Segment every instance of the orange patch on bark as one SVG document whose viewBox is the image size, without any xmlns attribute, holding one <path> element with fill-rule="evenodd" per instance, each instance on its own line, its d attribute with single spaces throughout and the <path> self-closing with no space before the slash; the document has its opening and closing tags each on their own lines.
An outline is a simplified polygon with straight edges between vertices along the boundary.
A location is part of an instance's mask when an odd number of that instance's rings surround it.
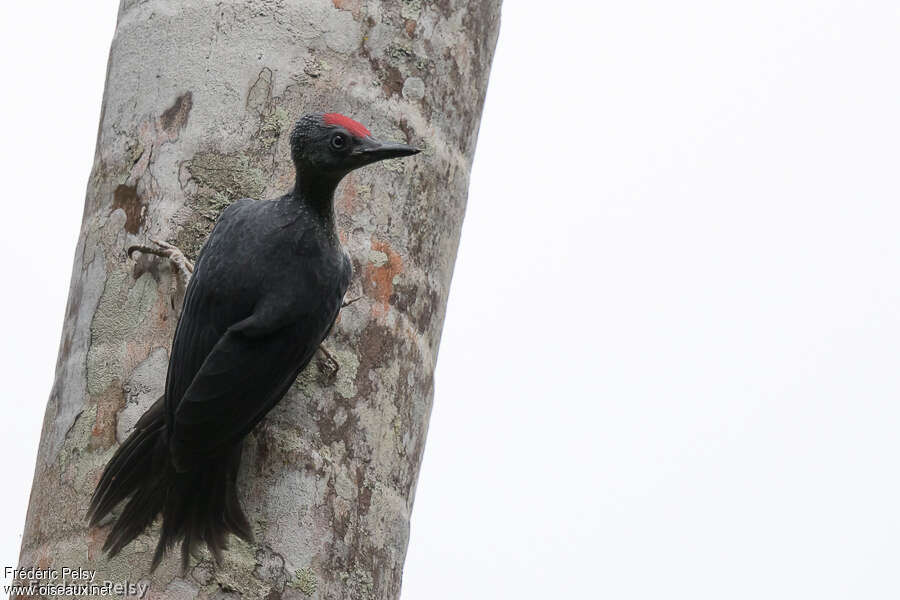
<svg viewBox="0 0 900 600">
<path fill-rule="evenodd" d="M 50 556 L 49 551 L 47 544 L 43 544 L 41 547 L 39 558 L 36 566 L 40 569 L 47 569 L 51 564 Z"/>
<path fill-rule="evenodd" d="M 337 9 L 351 12 L 355 18 L 359 16 L 361 5 L 361 0 L 332 0 L 334 5 Z"/>
<path fill-rule="evenodd" d="M 102 546 L 106 538 L 105 528 L 95 527 L 89 530 L 87 538 L 87 550 L 88 560 L 93 561 L 98 557 L 99 557 L 102 550 Z"/>
<path fill-rule="evenodd" d="M 120 381 L 116 379 L 99 397 L 95 423 L 92 429 L 92 435 L 87 446 L 92 449 L 105 449 L 110 447 L 116 442 L 116 428 L 118 411 L 124 408 L 125 402 Z"/>
<path fill-rule="evenodd" d="M 335 203 L 336 207 L 341 214 L 348 215 L 355 213 L 357 211 L 356 202 L 357 187 L 352 177 L 346 178 L 340 187 Z"/>
<path fill-rule="evenodd" d="M 371 249 L 384 253 L 387 257 L 387 261 L 380 265 L 367 264 L 364 270 L 364 293 L 375 301 L 372 308 L 373 317 L 381 317 L 389 311 L 390 299 L 393 293 L 393 279 L 403 271 L 403 261 L 399 254 L 393 251 L 388 243 L 372 240 Z"/>
</svg>

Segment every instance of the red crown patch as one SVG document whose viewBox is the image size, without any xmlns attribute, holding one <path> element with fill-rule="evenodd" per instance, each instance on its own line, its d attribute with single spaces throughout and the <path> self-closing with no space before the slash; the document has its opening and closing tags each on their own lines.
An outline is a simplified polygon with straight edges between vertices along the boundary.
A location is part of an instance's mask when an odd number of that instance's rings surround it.
<svg viewBox="0 0 900 600">
<path fill-rule="evenodd" d="M 355 136 L 360 137 L 367 137 L 371 135 L 371 133 L 366 127 L 354 120 L 344 115 L 337 113 L 327 113 L 323 116 L 325 125 L 337 125 L 342 127 Z"/>
</svg>

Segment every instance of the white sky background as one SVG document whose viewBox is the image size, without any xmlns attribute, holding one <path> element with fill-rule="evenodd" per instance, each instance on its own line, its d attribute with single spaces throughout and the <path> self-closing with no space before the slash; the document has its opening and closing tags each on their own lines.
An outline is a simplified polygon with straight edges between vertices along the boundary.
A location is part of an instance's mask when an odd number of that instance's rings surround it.
<svg viewBox="0 0 900 600">
<path fill-rule="evenodd" d="M 436 377 L 436 397 L 415 506 L 403 599 L 590 598 L 897 598 L 900 594 L 900 210 L 898 206 L 900 151 L 900 10 L 896 2 L 780 1 L 735 2 L 663 1 L 544 3 L 507 0 L 482 126 Z M 9 3 L 0 10 L 0 54 L 3 66 L 3 260 L 2 430 L 3 479 L 0 566 L 16 562 L 44 407 L 50 389 L 96 129 L 117 0 L 82 3 Z"/>
</svg>

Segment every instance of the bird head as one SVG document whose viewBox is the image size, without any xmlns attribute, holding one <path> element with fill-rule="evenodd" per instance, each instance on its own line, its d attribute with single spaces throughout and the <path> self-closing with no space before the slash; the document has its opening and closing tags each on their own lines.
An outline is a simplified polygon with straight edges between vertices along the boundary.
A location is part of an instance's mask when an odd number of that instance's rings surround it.
<svg viewBox="0 0 900 600">
<path fill-rule="evenodd" d="M 291 135 L 291 155 L 298 172 L 339 179 L 354 169 L 382 160 L 407 156 L 419 153 L 419 149 L 403 144 L 378 141 L 366 127 L 346 116 L 336 113 L 316 113 L 305 115 L 297 121 Z"/>
</svg>

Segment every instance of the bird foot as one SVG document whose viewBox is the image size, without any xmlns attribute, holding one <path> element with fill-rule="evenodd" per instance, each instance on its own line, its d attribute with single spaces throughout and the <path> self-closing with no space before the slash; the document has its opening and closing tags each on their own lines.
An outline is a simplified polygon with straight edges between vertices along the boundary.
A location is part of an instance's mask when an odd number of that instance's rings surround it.
<svg viewBox="0 0 900 600">
<path fill-rule="evenodd" d="M 151 242 L 156 246 L 134 245 L 128 248 L 126 252 L 129 257 L 136 251 L 169 259 L 175 265 L 182 277 L 185 287 L 186 287 L 192 275 L 194 269 L 194 265 L 184 254 L 178 247 L 163 241 L 151 238 Z"/>
<path fill-rule="evenodd" d="M 317 366 L 321 373 L 331 380 L 335 379 L 340 368 L 340 365 L 336 359 L 326 348 L 323 344 L 318 347 L 318 350 L 322 353 L 324 360 L 317 362 Z"/>
<path fill-rule="evenodd" d="M 342 302 L 341 308 L 345 308 L 362 299 L 362 296 L 358 296 L 358 297 Z"/>
</svg>

